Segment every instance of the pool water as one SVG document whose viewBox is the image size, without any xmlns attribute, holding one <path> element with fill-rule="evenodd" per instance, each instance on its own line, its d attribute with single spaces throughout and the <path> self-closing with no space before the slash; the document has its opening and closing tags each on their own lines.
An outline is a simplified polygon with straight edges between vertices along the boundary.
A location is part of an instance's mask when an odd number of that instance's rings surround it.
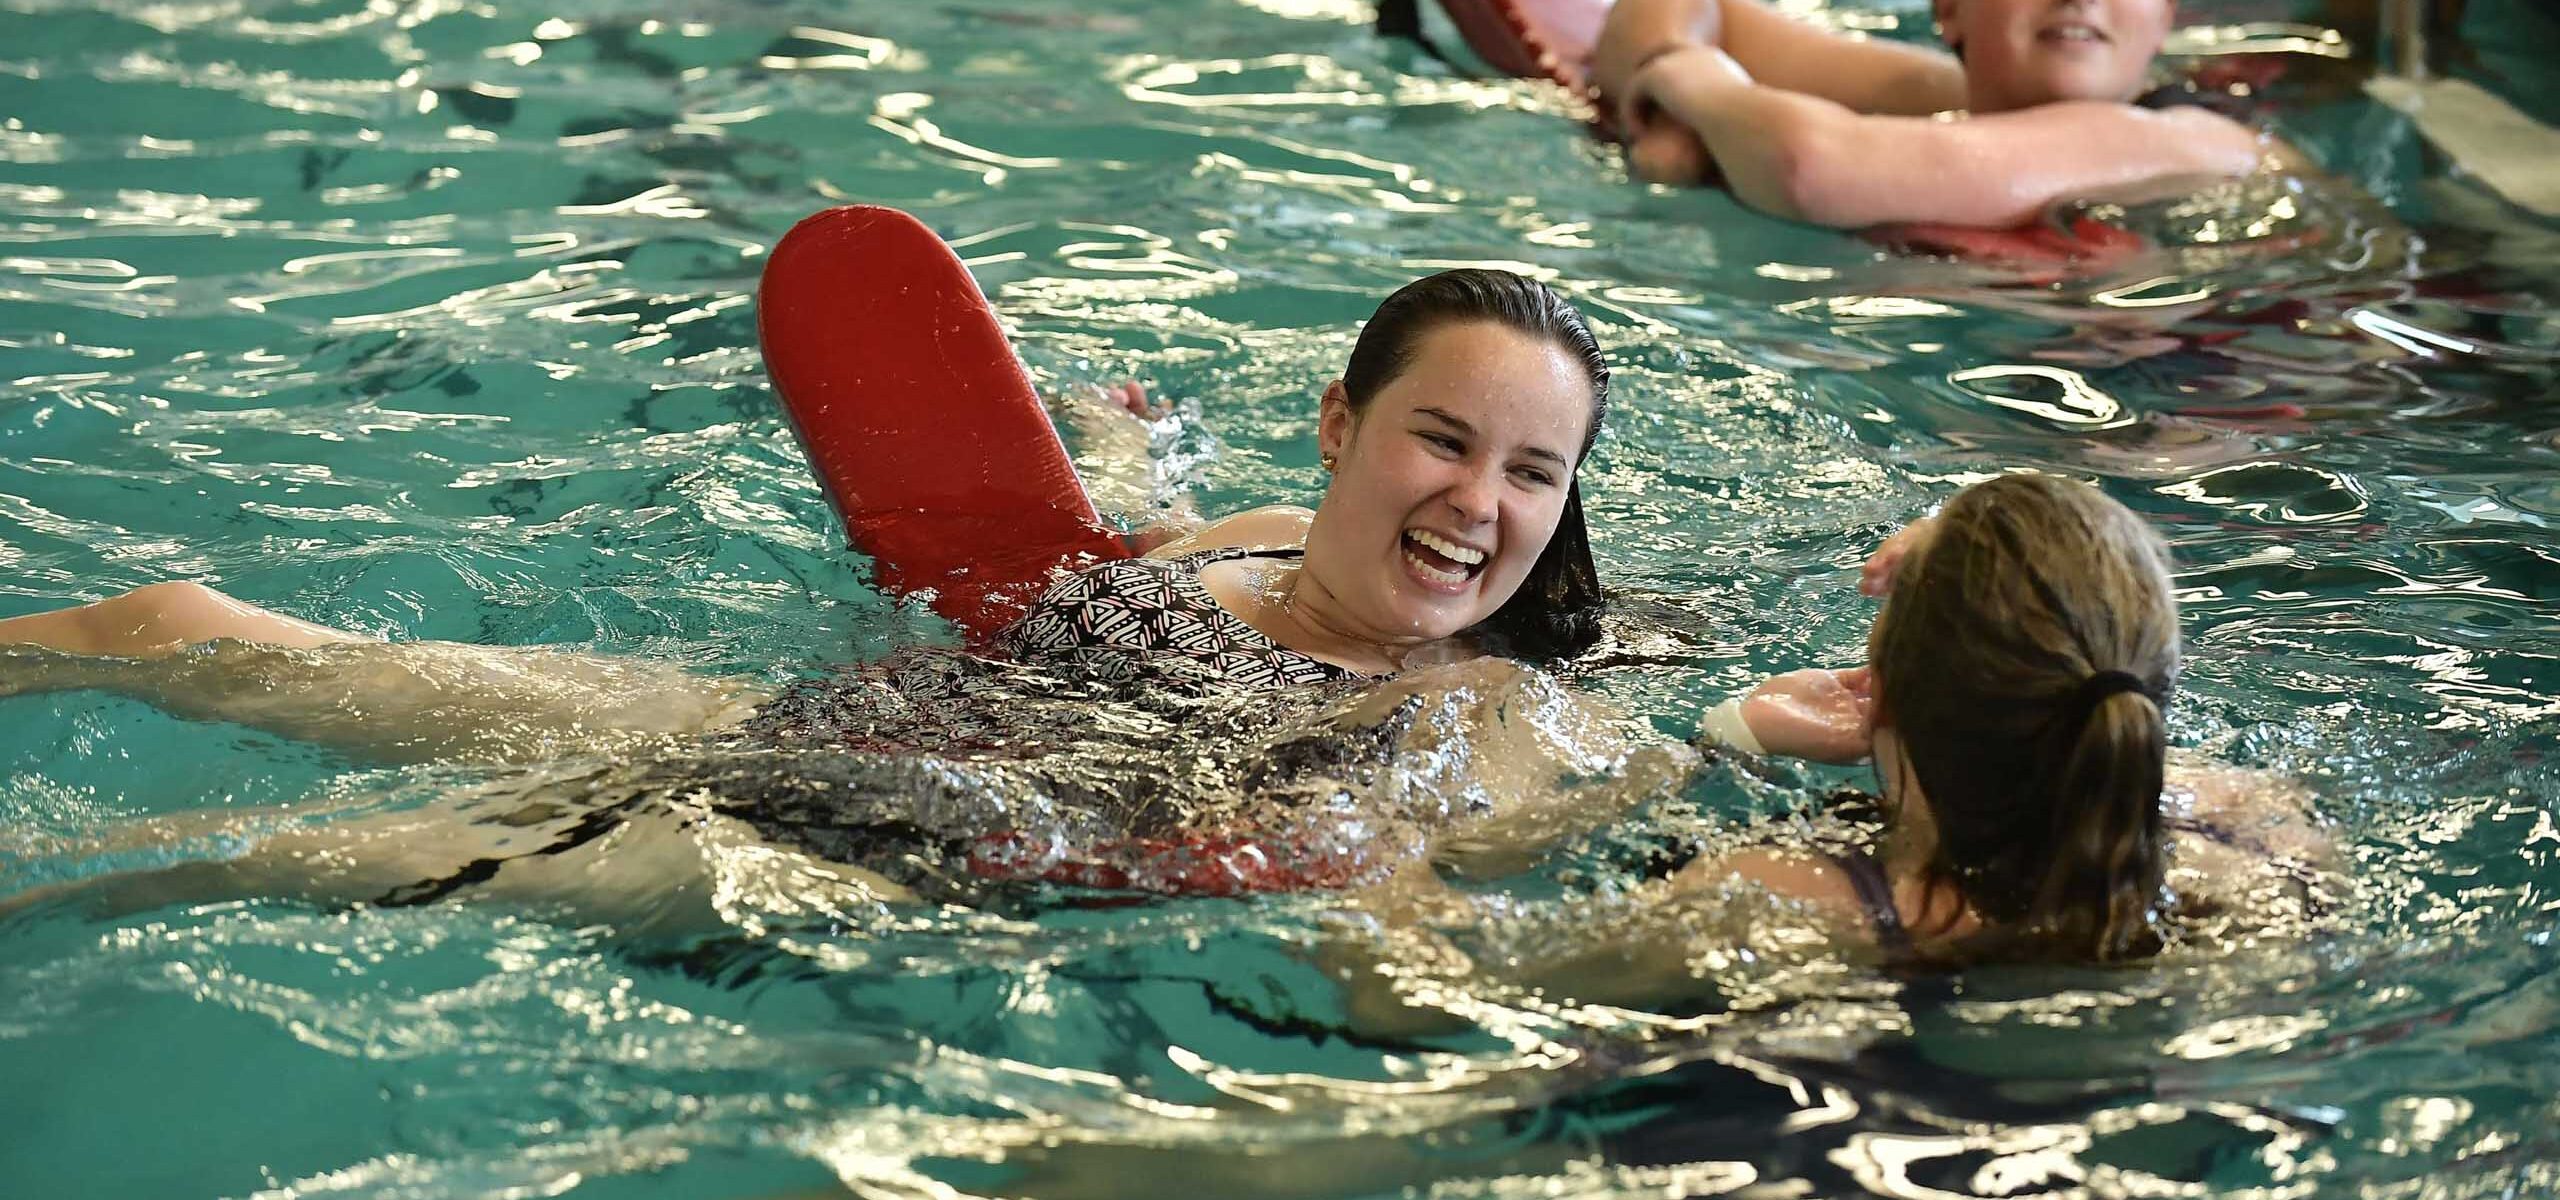
<svg viewBox="0 0 2560 1200">
<path fill-rule="evenodd" d="M 102 920 L 51 907 L 0 918 L 0 1179 L 23 1196 L 1275 1195 L 2518 1196 L 2560 1192 L 2560 949 L 2551 945 L 2560 836 L 2560 232 L 2445 170 L 2400 117 L 2340 90 L 2276 83 L 2267 115 L 2327 171 L 2113 212 L 2169 247 L 2088 278 L 1913 258 L 1747 213 L 1724 196 L 1638 189 L 1546 90 L 1474 79 L 1370 33 L 1350 0 L 1020 0 L 927 4 L 0 0 L 0 617 L 190 578 L 309 619 L 391 637 L 573 646 L 775 682 L 948 635 L 866 587 L 759 373 L 751 296 L 763 252 L 801 215 L 851 200 L 909 208 L 962 247 L 1037 370 L 1059 386 L 1138 377 L 1183 406 L 1166 436 L 1207 510 L 1316 494 L 1312 406 L 1377 297 L 1433 268 L 1496 263 L 1546 277 L 1590 312 L 1619 372 L 1619 403 L 1584 486 L 1624 650 L 1576 680 L 1672 733 L 1767 670 L 1855 661 L 1870 617 L 1853 569 L 1876 540 L 1967 481 L 2024 466 L 2088 477 L 2159 524 L 2177 547 L 2192 656 L 2173 731 L 2204 754 L 2307 778 L 2355 864 L 2348 930 L 2134 971 L 1988 973 L 1951 982 L 1721 967 L 1716 990 L 1664 1012 L 1575 1008 L 1457 974 L 1440 982 L 1466 1029 L 1390 1036 L 1362 1030 L 1318 960 L 1324 897 L 928 910 L 647 941 L 486 903 L 351 911 L 252 897 Z M 453 768 L 391 768 L 85 691 L 0 701 L 0 888 L 134 864 L 78 847 L 156 815 L 396 807 L 473 781 Z M 1804 805 L 1855 773 L 1733 768 L 1488 890 L 1522 897 L 1510 914 L 1454 936 L 1490 952 L 1583 935 L 1645 842 Z M 2560 25 L 2528 5 L 2477 4 L 2471 73 L 2547 118 Z M 1914 4 L 1844 14 L 1896 37 L 1925 34 Z"/>
</svg>

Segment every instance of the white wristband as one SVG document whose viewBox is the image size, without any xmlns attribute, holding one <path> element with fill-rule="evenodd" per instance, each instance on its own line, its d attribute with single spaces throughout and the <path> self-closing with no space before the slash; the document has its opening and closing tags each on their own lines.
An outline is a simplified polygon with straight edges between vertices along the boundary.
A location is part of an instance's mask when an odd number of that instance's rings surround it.
<svg viewBox="0 0 2560 1200">
<path fill-rule="evenodd" d="M 1742 713 L 1743 697 L 1734 697 L 1705 711 L 1700 719 L 1699 738 L 1754 755 L 1764 755 L 1766 750 L 1749 727 Z"/>
</svg>

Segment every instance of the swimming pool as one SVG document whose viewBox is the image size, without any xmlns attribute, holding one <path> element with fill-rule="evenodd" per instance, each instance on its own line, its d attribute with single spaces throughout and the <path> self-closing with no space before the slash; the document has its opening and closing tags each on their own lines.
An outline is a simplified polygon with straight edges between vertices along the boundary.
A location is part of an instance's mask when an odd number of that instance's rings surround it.
<svg viewBox="0 0 2560 1200">
<path fill-rule="evenodd" d="M 749 299 L 763 249 L 808 210 L 853 199 L 911 208 L 961 244 L 1037 366 L 1064 382 L 1144 377 L 1196 409 L 1178 434 L 1206 508 L 1316 490 L 1309 406 L 1379 294 L 1435 266 L 1500 263 L 1545 275 L 1591 311 L 1624 382 L 1587 491 L 1632 653 L 1588 682 L 1670 729 L 1768 668 L 1851 659 L 1868 621 L 1850 572 L 1873 541 L 1964 481 L 2020 464 L 2091 476 L 2173 536 L 2193 644 L 2180 741 L 2310 777 L 2361 865 L 2360 934 L 2135 972 L 1801 985 L 1727 969 L 1728 1000 L 1669 1015 L 1558 1009 L 1497 989 L 1469 995 L 1478 1032 L 1406 1042 L 1346 1032 L 1337 988 L 1307 961 L 1321 900 L 1193 901 L 1005 916 L 932 911 L 645 946 L 480 905 L 344 912 L 250 900 L 99 922 L 42 911 L 0 925 L 0 1171 L 18 1195 L 786 1195 L 848 1185 L 863 1194 L 1528 1194 L 2482 1196 L 2560 1191 L 2560 951 L 2550 946 L 2560 790 L 2560 474 L 2560 234 L 2433 170 L 2398 118 L 2358 99 L 2297 100 L 2275 119 L 2400 216 L 2338 186 L 2221 195 L 2135 214 L 2189 247 L 2103 278 L 2048 288 L 1995 269 L 1881 258 L 1861 243 L 1750 216 L 1721 196 L 1634 190 L 1538 89 L 1467 80 L 1368 33 L 1348 0 L 819 5 L 0 0 L 0 279 L 0 616 L 170 578 L 199 578 L 307 618 L 400 637 L 571 644 L 774 678 L 938 635 L 867 590 L 761 381 Z M 88 694 L 0 701 L 0 864 L 38 880 L 97 868 L 62 845 L 155 813 L 404 802 L 455 784 Z M 1793 803 L 1854 775 L 1717 773 L 1637 821 L 1629 841 Z M 2495 14 L 2491 63 L 2550 62 L 2554 26 L 2516 5 Z M 1622 869 L 1606 836 L 1519 881 L 1534 901 Z"/>
</svg>

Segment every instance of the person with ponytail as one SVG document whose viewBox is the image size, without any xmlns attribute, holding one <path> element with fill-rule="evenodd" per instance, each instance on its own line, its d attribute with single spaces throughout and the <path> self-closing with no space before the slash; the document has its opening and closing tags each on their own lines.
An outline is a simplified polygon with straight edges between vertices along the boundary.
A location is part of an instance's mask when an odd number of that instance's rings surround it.
<svg viewBox="0 0 2560 1200">
<path fill-rule="evenodd" d="M 2001 964 L 2123 964 L 2150 958 L 2173 942 L 2208 945 L 2275 928 L 2306 929 L 2333 889 L 2329 843 L 2295 784 L 2264 772 L 2171 761 L 2166 721 L 2181 661 L 2168 548 L 2135 514 L 2089 485 L 2048 475 L 2012 474 L 1976 484 L 1884 543 L 1864 567 L 1860 589 L 1883 600 L 1861 668 L 1784 673 L 1703 714 L 1700 740 L 1711 753 L 1770 754 L 1837 763 L 1872 762 L 1879 794 L 1782 827 L 1756 821 L 1709 833 L 1712 844 L 1683 863 L 1648 863 L 1649 881 L 1567 902 L 1547 920 L 1522 921 L 1515 900 L 1461 894 L 1418 866 L 1352 901 L 1365 918 L 1327 952 L 1355 1025 L 1375 1034 L 1446 1029 L 1448 986 L 1482 979 L 1579 1001 L 1638 1006 L 1680 1000 L 1734 965 L 1873 959 L 1902 972 Z M 1484 947 L 1462 948 L 1446 931 L 1490 928 Z"/>
<path fill-rule="evenodd" d="M 2123 962 L 2158 952 L 2176 914 L 2204 911 L 2218 882 L 2192 866 L 2228 858 L 2280 865 L 2321 851 L 2296 819 L 2277 834 L 2246 810 L 2254 776 L 2232 771 L 2171 780 L 2166 722 L 2181 658 L 2167 547 L 2136 515 L 2091 486 L 2052 476 L 2015 473 L 1972 486 L 1883 546 L 1868 564 L 1862 586 L 1885 601 L 1872 629 L 1866 672 L 1803 672 L 1781 677 L 1708 715 L 1707 737 L 1741 749 L 1844 762 L 1871 756 L 1881 791 L 1882 831 L 1871 850 L 1841 854 L 1758 849 L 1689 863 L 1671 878 L 1675 889 L 1744 879 L 1843 916 L 1891 960 L 1949 965 L 1993 961 Z M 1838 705 L 1867 705 L 1867 746 L 1845 744 L 1832 724 L 1801 720 L 1810 690 Z"/>
</svg>

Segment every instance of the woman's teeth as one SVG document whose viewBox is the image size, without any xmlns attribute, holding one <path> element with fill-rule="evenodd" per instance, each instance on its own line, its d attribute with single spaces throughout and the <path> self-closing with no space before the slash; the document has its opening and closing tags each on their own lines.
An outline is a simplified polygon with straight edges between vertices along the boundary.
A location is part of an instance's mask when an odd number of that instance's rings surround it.
<svg viewBox="0 0 2560 1200">
<path fill-rule="evenodd" d="M 1404 556 L 1410 566 L 1426 580 L 1445 586 L 1455 587 L 1469 581 L 1485 560 L 1484 552 L 1454 543 L 1425 531 L 1411 530 L 1404 535 Z"/>
<path fill-rule="evenodd" d="M 1418 544 L 1460 564 L 1473 565 L 1482 563 L 1486 557 L 1483 552 L 1451 542 L 1426 530 L 1417 529 L 1408 531 L 1407 536 Z"/>
</svg>

